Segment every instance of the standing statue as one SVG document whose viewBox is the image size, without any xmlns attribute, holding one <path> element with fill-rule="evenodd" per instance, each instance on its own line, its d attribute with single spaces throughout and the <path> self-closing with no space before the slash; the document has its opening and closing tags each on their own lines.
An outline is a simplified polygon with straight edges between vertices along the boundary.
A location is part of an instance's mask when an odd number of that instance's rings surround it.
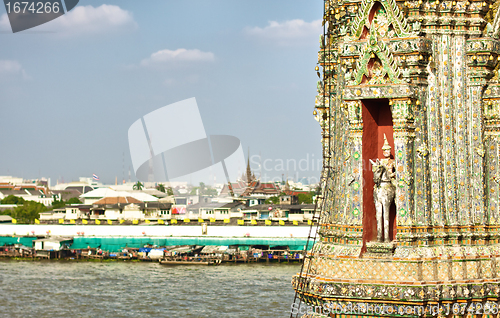
<svg viewBox="0 0 500 318">
<path fill-rule="evenodd" d="M 391 152 L 391 148 L 384 133 L 384 144 L 382 148 L 384 157 L 384 159 L 373 161 L 370 159 L 374 176 L 374 191 L 373 193 L 376 210 L 377 228 L 377 241 L 383 242 L 383 236 L 386 242 L 390 242 L 391 240 L 389 236 L 389 213 L 391 204 L 395 197 L 396 188 L 395 183 L 395 160 L 390 158 Z"/>
</svg>

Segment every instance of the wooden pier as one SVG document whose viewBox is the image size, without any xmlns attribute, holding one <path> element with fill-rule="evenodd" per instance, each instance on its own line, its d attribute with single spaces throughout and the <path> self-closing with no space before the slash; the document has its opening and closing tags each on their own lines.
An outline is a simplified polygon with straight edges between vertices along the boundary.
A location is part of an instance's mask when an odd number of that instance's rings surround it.
<svg viewBox="0 0 500 318">
<path fill-rule="evenodd" d="M 38 250 L 17 245 L 15 246 L 4 246 L 0 247 L 0 258 L 4 258 L 32 260 L 70 260 L 114 261 L 132 261 L 155 262 L 172 265 L 191 264 L 197 262 L 204 265 L 218 265 L 224 263 L 242 264 L 247 263 L 257 263 L 261 262 L 270 263 L 299 263 L 303 261 L 304 257 L 304 251 L 293 251 L 282 249 L 258 249 L 252 248 L 245 250 L 232 249 L 230 253 L 213 252 L 211 253 L 200 253 L 203 246 L 194 247 L 190 248 L 186 247 L 180 247 L 170 248 L 171 252 L 164 248 L 164 253 L 158 257 L 149 257 L 147 252 L 139 252 L 139 248 L 125 248 L 120 252 L 114 252 L 104 251 L 97 248 L 50 250 Z M 161 248 L 155 247 L 154 250 L 161 250 Z"/>
</svg>

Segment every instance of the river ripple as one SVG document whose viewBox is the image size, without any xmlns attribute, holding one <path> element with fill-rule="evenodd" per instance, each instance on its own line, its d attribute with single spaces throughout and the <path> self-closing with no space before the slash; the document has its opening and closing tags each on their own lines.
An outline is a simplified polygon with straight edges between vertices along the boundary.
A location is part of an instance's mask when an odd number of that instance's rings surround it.
<svg viewBox="0 0 500 318">
<path fill-rule="evenodd" d="M 164 266 L 157 263 L 127 262 L 79 262 L 15 261 L 0 261 L 0 308 L 0 317 L 170 317 L 195 318 L 202 317 L 289 317 L 291 305 L 294 295 L 290 282 L 293 275 L 300 271 L 300 265 L 282 264 L 226 264 L 219 266 Z"/>
</svg>

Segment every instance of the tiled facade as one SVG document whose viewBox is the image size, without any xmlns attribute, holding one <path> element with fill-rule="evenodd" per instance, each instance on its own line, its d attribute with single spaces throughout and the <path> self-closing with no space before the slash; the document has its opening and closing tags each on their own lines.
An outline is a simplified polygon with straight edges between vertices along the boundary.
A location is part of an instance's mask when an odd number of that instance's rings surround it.
<svg viewBox="0 0 500 318">
<path fill-rule="evenodd" d="M 314 113 L 322 128 L 324 163 L 322 178 L 323 191 L 319 203 L 321 209 L 319 237 L 304 264 L 303 273 L 294 277 L 293 285 L 301 299 L 311 306 L 332 302 L 344 307 L 355 302 L 364 301 L 379 305 L 412 303 L 424 306 L 432 304 L 498 304 L 500 288 L 500 87 L 497 70 L 500 59 L 500 13 L 493 12 L 494 21 L 488 24 L 485 17 L 492 8 L 492 1 L 386 0 L 325 0 L 324 31 L 318 58 L 324 77 L 319 81 Z M 366 166 L 369 158 L 364 157 L 367 124 L 365 114 L 368 101 L 376 106 L 387 102 L 392 122 L 392 148 L 396 166 L 396 183 L 394 239 L 391 243 L 374 243 L 369 236 L 367 197 Z M 331 314 L 332 317 L 380 317 L 389 315 L 366 312 L 359 314 Z M 476 313 L 469 317 L 499 317 L 498 313 Z M 411 317 L 419 315 L 396 313 L 392 316 Z M 309 314 L 303 317 L 327 317 L 320 314 Z M 468 313 L 458 313 L 453 317 L 465 317 Z"/>
</svg>

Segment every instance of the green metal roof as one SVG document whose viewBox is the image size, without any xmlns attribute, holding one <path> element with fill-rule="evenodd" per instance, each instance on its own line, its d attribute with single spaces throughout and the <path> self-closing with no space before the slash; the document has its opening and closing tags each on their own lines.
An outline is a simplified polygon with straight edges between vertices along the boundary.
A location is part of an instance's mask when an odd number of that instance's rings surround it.
<svg viewBox="0 0 500 318">
<path fill-rule="evenodd" d="M 259 245 L 269 245 L 270 247 L 281 246 L 288 246 L 292 250 L 303 250 L 307 243 L 307 239 L 301 238 L 233 238 L 211 237 L 172 237 L 162 238 L 140 237 L 74 237 L 71 249 L 83 249 L 89 246 L 92 248 L 100 248 L 107 251 L 114 252 L 119 252 L 125 247 L 139 248 L 148 245 L 166 246 L 187 245 L 200 245 L 205 246 L 209 245 L 220 246 L 238 245 L 242 246 Z M 32 248 L 32 242 L 37 237 L 22 237 L 0 236 L 0 246 L 6 245 L 21 244 Z M 308 249 L 312 248 L 312 244 L 310 244 Z"/>
<path fill-rule="evenodd" d="M 4 236 L 0 236 L 0 246 L 8 245 L 21 244 L 27 247 L 31 247 L 33 246 L 32 241 L 37 239 L 37 237 L 20 237 Z"/>
<path fill-rule="evenodd" d="M 238 245 L 242 246 L 255 245 L 269 245 L 270 247 L 279 246 L 288 246 L 292 250 L 303 250 L 307 242 L 307 239 L 297 238 L 226 238 L 204 237 L 180 237 L 158 238 L 151 238 L 147 237 L 141 238 L 134 237 L 118 238 L 81 237 L 80 237 L 75 237 L 71 249 L 81 249 L 89 247 L 96 248 L 100 247 L 101 249 L 113 252 L 117 252 L 126 247 L 139 248 L 148 245 L 166 246 L 187 245 L 200 245 L 205 246 L 210 245 L 221 246 Z M 309 249 L 312 248 L 312 244 L 310 244 Z"/>
</svg>

